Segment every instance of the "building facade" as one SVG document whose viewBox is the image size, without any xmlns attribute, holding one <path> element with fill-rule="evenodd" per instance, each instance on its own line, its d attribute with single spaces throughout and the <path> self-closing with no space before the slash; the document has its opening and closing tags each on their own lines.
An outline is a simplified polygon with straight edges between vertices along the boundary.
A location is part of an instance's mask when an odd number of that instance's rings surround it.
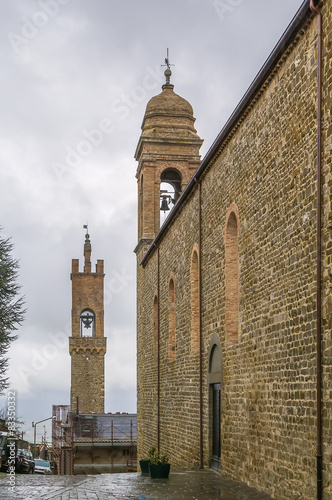
<svg viewBox="0 0 332 500">
<path fill-rule="evenodd" d="M 149 100 L 136 153 L 138 189 L 137 306 L 138 460 L 153 446 L 169 456 L 173 469 L 212 467 L 233 478 L 265 491 L 278 500 L 332 498 L 332 370 L 332 280 L 331 233 L 332 145 L 331 111 L 332 107 L 332 1 L 325 0 L 319 4 L 306 0 L 201 163 L 199 157 L 200 140 L 193 126 L 194 120 L 191 105 L 174 93 L 167 72 L 162 94 Z M 175 205 L 160 229 L 160 203 L 165 198 Z M 162 184 L 168 181 L 170 190 L 164 190 Z"/>
<path fill-rule="evenodd" d="M 79 272 L 79 259 L 73 259 L 71 276 L 72 286 L 72 335 L 69 339 L 69 350 L 71 358 L 71 409 L 77 413 L 82 412 L 104 412 L 104 358 L 106 351 L 106 339 L 104 335 L 104 265 L 103 260 L 97 260 L 96 271 L 91 273 L 91 245 L 89 234 L 86 234 L 84 246 L 84 272 Z"/>
<path fill-rule="evenodd" d="M 136 435 L 137 425 L 136 414 L 120 413 L 98 413 L 92 412 L 75 414 L 68 405 L 53 405 L 52 436 L 52 444 L 55 473 L 63 475 L 114 473 L 136 471 L 137 466 L 136 459 Z"/>
</svg>

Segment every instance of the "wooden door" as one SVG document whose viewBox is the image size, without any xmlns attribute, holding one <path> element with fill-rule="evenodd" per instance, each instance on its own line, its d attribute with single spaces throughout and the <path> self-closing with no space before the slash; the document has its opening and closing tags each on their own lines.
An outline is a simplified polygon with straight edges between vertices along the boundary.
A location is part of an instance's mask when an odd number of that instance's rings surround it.
<svg viewBox="0 0 332 500">
<path fill-rule="evenodd" d="M 221 384 L 211 384 L 212 390 L 212 453 L 211 466 L 213 469 L 220 470 L 221 466 L 221 402 Z"/>
</svg>

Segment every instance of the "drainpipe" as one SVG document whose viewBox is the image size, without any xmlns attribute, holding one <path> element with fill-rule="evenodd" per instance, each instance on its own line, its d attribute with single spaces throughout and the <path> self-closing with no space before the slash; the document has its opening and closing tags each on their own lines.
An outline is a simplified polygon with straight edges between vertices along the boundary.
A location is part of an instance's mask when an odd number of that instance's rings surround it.
<svg viewBox="0 0 332 500">
<path fill-rule="evenodd" d="M 321 118 L 322 96 L 322 18 L 321 11 L 314 5 L 314 1 L 310 0 L 310 9 L 317 14 L 317 106 L 317 331 L 316 335 L 317 353 L 317 432 L 317 449 L 316 453 L 317 463 L 317 500 L 322 500 L 322 406 L 322 361 L 321 346 L 322 342 L 321 333 L 321 134 Z"/>
<path fill-rule="evenodd" d="M 157 248 L 157 295 L 158 293 L 157 300 L 157 448 L 159 454 L 160 452 L 160 303 L 159 299 L 160 295 L 160 262 L 159 245 Z"/>
<path fill-rule="evenodd" d="M 201 182 L 195 178 L 195 181 L 198 187 L 198 225 L 199 223 L 198 231 L 198 235 L 199 243 L 198 247 L 199 251 L 198 262 L 198 267 L 199 295 L 199 386 L 200 408 L 200 468 L 203 469 L 203 379 L 202 374 L 203 370 L 202 363 L 202 321 L 202 282 L 201 275 L 202 277 L 201 257 L 202 253 L 201 248 L 202 248 L 201 223 Z"/>
</svg>

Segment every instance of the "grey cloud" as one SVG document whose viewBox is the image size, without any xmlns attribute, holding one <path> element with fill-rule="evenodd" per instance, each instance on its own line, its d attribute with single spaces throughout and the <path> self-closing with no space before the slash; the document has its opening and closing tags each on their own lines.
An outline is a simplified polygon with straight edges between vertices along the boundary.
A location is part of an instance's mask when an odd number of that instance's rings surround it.
<svg viewBox="0 0 332 500">
<path fill-rule="evenodd" d="M 87 0 L 71 0 L 15 53 L 8 38 L 8 32 L 21 33 L 25 18 L 31 20 L 40 7 L 40 1 L 3 2 L 0 29 L 2 44 L 0 51 L 1 75 L 0 116 L 0 176 L 3 193 L 0 199 L 1 224 L 15 245 L 15 256 L 21 260 L 20 277 L 28 307 L 27 319 L 20 329 L 10 363 L 13 373 L 18 364 L 28 362 L 23 347 L 29 342 L 42 350 L 49 341 L 49 336 L 63 331 L 70 320 L 71 300 L 70 264 L 72 258 L 82 258 L 84 235 L 83 226 L 88 220 L 93 249 L 92 260 L 105 259 L 105 286 L 112 296 L 105 305 L 105 330 L 108 335 L 107 385 L 106 411 L 134 411 L 136 403 L 135 389 L 135 279 L 110 284 L 116 273 L 135 274 L 136 214 L 136 188 L 134 154 L 147 101 L 161 91 L 162 81 L 155 79 L 153 88 L 144 88 L 143 82 L 148 69 L 157 73 L 166 55 L 166 47 L 170 48 L 175 91 L 190 101 L 194 109 L 198 134 L 205 140 L 202 153 L 206 151 L 240 99 L 300 4 L 300 0 L 261 0 L 241 1 L 221 19 L 212 0 L 173 0 L 166 3 L 154 0 L 131 1 Z M 64 404 L 69 402 L 69 380 L 62 376 L 55 358 L 48 363 L 47 375 L 58 383 L 40 391 L 37 384 L 31 384 L 29 396 L 18 386 L 19 413 L 26 422 L 26 431 L 31 432 L 30 422 L 51 416 L 51 403 Z M 77 152 L 80 141 L 85 140 L 84 130 L 96 129 L 104 117 L 114 122 L 114 130 L 108 135 L 60 179 L 54 174 L 53 162 L 65 163 L 68 147 Z M 127 345 L 131 346 L 125 373 L 133 383 L 127 391 L 120 385 L 121 363 L 111 364 L 112 358 L 125 362 Z M 131 100 L 121 115 L 115 104 L 129 96 Z M 138 88 L 143 89 L 142 99 L 134 98 Z"/>
</svg>

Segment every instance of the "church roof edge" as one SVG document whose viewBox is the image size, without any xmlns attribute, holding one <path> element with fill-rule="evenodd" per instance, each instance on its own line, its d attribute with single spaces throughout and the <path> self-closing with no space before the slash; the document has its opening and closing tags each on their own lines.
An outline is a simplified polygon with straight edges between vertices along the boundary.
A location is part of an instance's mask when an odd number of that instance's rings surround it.
<svg viewBox="0 0 332 500">
<path fill-rule="evenodd" d="M 145 265 L 159 242 L 166 231 L 187 197 L 196 184 L 196 182 L 201 176 L 208 165 L 219 149 L 226 138 L 250 105 L 261 88 L 270 75 L 281 58 L 304 25 L 313 14 L 310 7 L 310 0 L 304 0 L 302 4 L 263 65 L 246 92 L 209 149 L 204 158 L 170 213 L 167 219 L 161 227 L 141 261 L 139 265 Z M 314 0 L 315 5 L 319 4 L 319 0 Z"/>
</svg>

